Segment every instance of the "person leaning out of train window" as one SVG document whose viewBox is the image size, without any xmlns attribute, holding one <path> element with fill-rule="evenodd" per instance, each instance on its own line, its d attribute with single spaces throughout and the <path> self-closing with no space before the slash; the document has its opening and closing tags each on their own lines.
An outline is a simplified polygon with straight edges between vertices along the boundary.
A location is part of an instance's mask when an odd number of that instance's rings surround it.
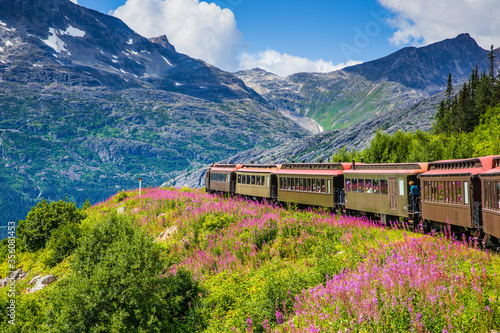
<svg viewBox="0 0 500 333">
<path fill-rule="evenodd" d="M 410 194 L 412 195 L 413 201 L 413 206 L 414 212 L 418 212 L 419 207 L 418 206 L 418 201 L 417 201 L 420 195 L 420 191 L 418 186 L 412 181 L 409 182 L 410 188 Z"/>
</svg>

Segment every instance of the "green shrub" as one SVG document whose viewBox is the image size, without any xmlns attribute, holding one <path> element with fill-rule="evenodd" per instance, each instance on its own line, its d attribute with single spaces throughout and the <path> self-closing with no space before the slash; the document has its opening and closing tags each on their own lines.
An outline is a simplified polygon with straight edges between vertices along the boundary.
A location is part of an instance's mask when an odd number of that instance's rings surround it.
<svg viewBox="0 0 500 333">
<path fill-rule="evenodd" d="M 175 274 L 164 273 L 164 268 L 160 258 L 160 247 L 126 216 L 109 215 L 83 235 L 80 246 L 76 249 L 72 269 L 73 273 L 63 282 L 65 286 L 52 295 L 48 312 L 48 325 L 56 332 L 187 332 L 196 330 L 196 312 L 194 311 L 201 289 L 190 273 L 179 269 Z"/>
<path fill-rule="evenodd" d="M 61 200 L 56 202 L 47 203 L 44 198 L 37 206 L 32 208 L 28 214 L 25 220 L 20 220 L 18 229 L 17 229 L 19 241 L 21 246 L 28 251 L 33 252 L 45 247 L 46 244 L 54 230 L 63 225 L 71 223 L 80 223 L 87 215 L 77 208 L 75 203 Z"/>
<path fill-rule="evenodd" d="M 77 248 L 81 235 L 81 228 L 79 224 L 73 223 L 68 223 L 70 224 L 63 225 L 53 231 L 49 241 L 48 242 L 46 247 L 47 251 L 46 255 L 43 261 L 44 264 L 50 267 L 53 267 L 65 259 L 69 255 Z"/>
<path fill-rule="evenodd" d="M 121 202 L 122 201 L 126 198 L 128 197 L 128 195 L 126 191 L 123 190 L 117 194 L 115 198 L 116 198 L 117 202 Z"/>
</svg>

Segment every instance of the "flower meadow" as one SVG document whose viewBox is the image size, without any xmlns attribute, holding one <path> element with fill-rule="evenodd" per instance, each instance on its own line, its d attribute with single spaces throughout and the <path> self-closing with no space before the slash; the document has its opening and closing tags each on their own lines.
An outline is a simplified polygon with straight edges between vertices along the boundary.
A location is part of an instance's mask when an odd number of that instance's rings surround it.
<svg viewBox="0 0 500 333">
<path fill-rule="evenodd" d="M 296 211 L 264 202 L 259 203 L 242 198 L 230 198 L 207 194 L 202 191 L 182 189 L 148 189 L 139 200 L 136 192 L 129 192 L 121 198 L 114 197 L 94 208 L 101 214 L 114 210 L 119 206 L 127 207 L 126 214 L 132 214 L 140 224 L 156 237 L 162 247 L 169 273 L 174 275 L 179 268 L 190 270 L 207 291 L 200 303 L 196 305 L 200 322 L 200 331 L 215 332 L 489 332 L 500 328 L 499 279 L 496 273 L 500 266 L 498 255 L 475 249 L 473 244 L 459 241 L 450 235 L 425 235 L 412 233 L 399 226 L 385 227 L 367 219 L 342 216 L 319 210 Z"/>
<path fill-rule="evenodd" d="M 210 195 L 201 190 L 148 188 L 138 198 L 138 191 L 122 192 L 88 209 L 86 218 L 82 223 L 83 234 L 96 225 L 104 225 L 107 217 L 119 216 L 131 222 L 155 241 L 163 267 L 162 278 L 167 279 L 178 276 L 180 282 L 188 271 L 202 290 L 185 306 L 189 319 L 181 318 L 193 332 L 494 332 L 500 329 L 499 277 L 500 260 L 498 255 L 479 250 L 466 237 L 450 235 L 425 235 L 408 231 L 403 223 L 387 227 L 368 219 L 337 215 L 319 208 L 299 211 L 291 207 L 283 207 L 265 202 L 258 203 L 244 198 Z M 71 255 L 54 269 L 58 272 L 72 260 Z M 87 244 L 95 244 L 87 236 Z M 83 252 L 76 250 L 80 260 Z M 176 290 L 184 288 L 181 283 Z"/>
</svg>

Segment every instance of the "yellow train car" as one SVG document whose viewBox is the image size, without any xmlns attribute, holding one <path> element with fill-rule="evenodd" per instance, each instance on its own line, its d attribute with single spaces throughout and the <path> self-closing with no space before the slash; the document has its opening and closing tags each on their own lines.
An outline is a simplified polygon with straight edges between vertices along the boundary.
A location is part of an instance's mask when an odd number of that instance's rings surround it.
<svg viewBox="0 0 500 333">
<path fill-rule="evenodd" d="M 235 193 L 236 181 L 236 176 L 235 172 L 242 167 L 242 165 L 228 164 L 215 164 L 208 168 L 205 177 L 205 184 L 207 192 L 212 193 L 216 192 L 231 193 Z"/>
<path fill-rule="evenodd" d="M 428 163 L 393 163 L 391 164 L 361 164 L 357 165 L 352 169 L 344 172 L 345 208 L 349 211 L 356 211 L 379 215 L 381 220 L 386 223 L 389 220 L 395 220 L 400 217 L 409 218 L 409 211 L 412 204 L 409 194 L 409 182 L 413 181 L 418 185 L 417 175 L 427 171 Z"/>
<path fill-rule="evenodd" d="M 280 170 L 275 172 L 278 183 L 278 202 L 294 203 L 302 205 L 317 206 L 332 208 L 338 207 L 341 203 L 341 197 L 343 182 L 342 173 L 351 167 L 350 163 L 294 163 L 290 164 L 283 164 Z"/>
<path fill-rule="evenodd" d="M 257 165 L 252 164 L 248 165 L 244 165 L 236 171 L 236 189 L 234 193 L 247 196 L 254 198 L 261 198 L 276 199 L 276 194 L 277 182 L 274 173 L 280 169 L 280 165 Z"/>
</svg>

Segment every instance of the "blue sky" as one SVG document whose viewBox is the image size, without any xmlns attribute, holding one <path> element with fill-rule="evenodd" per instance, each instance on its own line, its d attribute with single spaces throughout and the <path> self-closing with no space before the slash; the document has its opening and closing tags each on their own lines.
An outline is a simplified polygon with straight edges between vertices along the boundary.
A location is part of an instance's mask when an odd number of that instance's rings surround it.
<svg viewBox="0 0 500 333">
<path fill-rule="evenodd" d="M 165 34 L 179 51 L 203 60 L 227 70 L 245 69 L 258 66 L 283 76 L 299 71 L 331 71 L 342 67 L 383 57 L 405 46 L 414 45 L 418 46 L 453 37 L 463 32 L 469 32 L 484 49 L 493 43 L 500 44 L 500 0 L 356 0 L 352 1 L 342 0 L 217 0 L 205 2 L 194 0 L 77 0 L 80 5 L 117 16 L 139 33 L 147 37 Z"/>
</svg>

